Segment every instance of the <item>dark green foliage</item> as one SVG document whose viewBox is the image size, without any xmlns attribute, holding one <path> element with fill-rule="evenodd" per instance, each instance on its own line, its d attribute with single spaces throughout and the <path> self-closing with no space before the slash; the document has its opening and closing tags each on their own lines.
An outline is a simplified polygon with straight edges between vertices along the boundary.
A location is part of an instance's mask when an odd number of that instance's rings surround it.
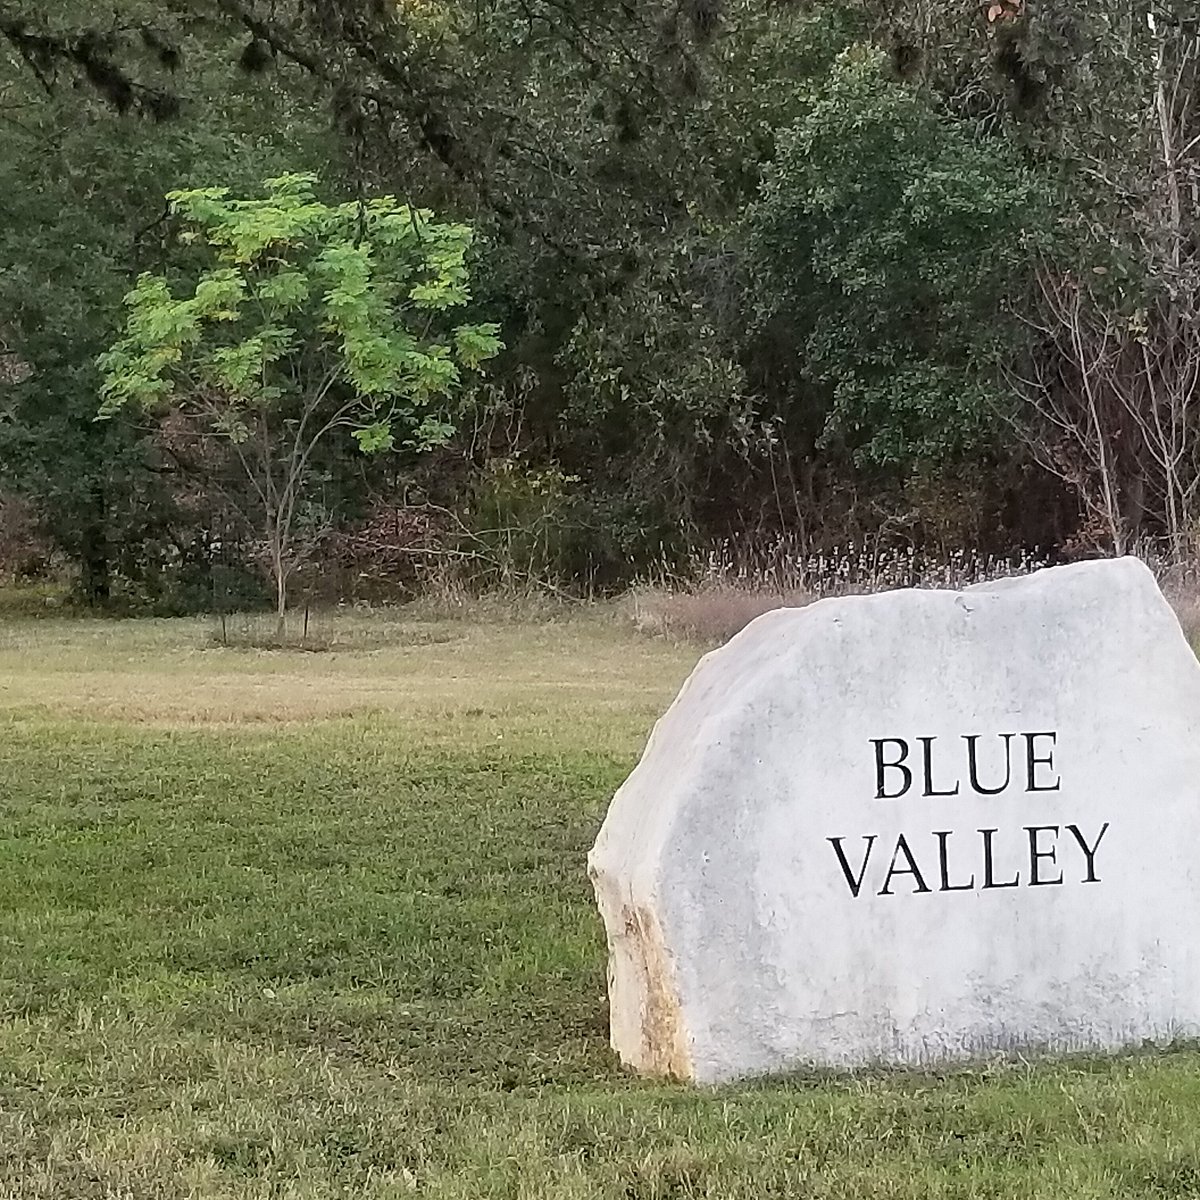
<svg viewBox="0 0 1200 1200">
<path fill-rule="evenodd" d="M 1044 284 L 1088 297 L 1090 329 L 1117 322 L 1133 360 L 1144 313 L 1160 361 L 1181 364 L 1197 235 L 1193 199 L 1200 163 L 1194 39 L 1187 5 L 1161 5 L 1152 22 L 1126 8 L 1009 0 L 966 11 L 954 0 L 898 5 L 885 0 L 649 0 L 645 5 L 566 0 L 494 0 L 466 7 L 437 0 L 186 0 L 166 7 L 130 0 L 118 18 L 96 0 L 0 3 L 0 165 L 13 215 L 1 237 L 17 271 L 37 259 L 35 287 L 104 281 L 54 375 L 21 386 L 22 422 L 60 411 L 36 398 L 84 386 L 70 374 L 117 323 L 114 299 L 155 256 L 169 230 L 156 198 L 171 187 L 244 181 L 315 166 L 340 197 L 391 194 L 476 229 L 472 322 L 502 316 L 505 352 L 437 470 L 422 476 L 423 493 L 468 522 L 497 462 L 578 479 L 558 508 L 554 580 L 617 583 L 715 538 L 793 536 L 813 547 L 872 537 L 984 541 L 989 550 L 1112 543 L 1094 531 L 1095 449 L 1043 421 L 1038 404 L 1076 390 L 1086 373 L 1052 319 Z M 1103 437 L 1137 534 L 1183 529 L 1191 519 L 1162 498 L 1173 477 L 1114 415 L 1121 405 L 1108 394 Z M 141 563 L 139 588 L 166 568 L 148 547 L 204 545 L 199 527 L 184 537 L 176 517 L 132 515 L 106 538 Z M 329 467 L 327 494 L 339 514 L 401 503 L 412 477 Z M 8 485 L 46 500 L 64 540 L 81 527 L 78 506 L 58 502 L 90 474 L 72 466 L 62 489 L 34 488 L 21 462 L 55 474 L 36 436 L 6 467 Z M 91 162 L 54 181 L 43 171 L 59 129 L 79 114 Z M 36 333 L 19 313 L 23 283 L 0 316 L 0 353 Z M 57 266 L 38 250 L 41 208 L 62 216 Z M 952 533 L 943 509 L 969 479 L 975 516 Z M 79 428 L 72 434 L 94 461 L 127 461 Z M 151 489 L 125 488 L 175 503 L 176 468 Z M 163 466 L 130 429 L 131 464 Z M 201 487 L 206 513 L 226 508 L 218 489 Z M 104 487 L 126 488 L 121 467 Z M 38 183 L 23 178 L 27 151 Z"/>
<path fill-rule="evenodd" d="M 826 413 L 823 443 L 844 445 L 863 461 L 903 469 L 945 463 L 985 449 L 993 437 L 1002 385 L 996 363 L 1015 334 L 1005 306 L 1029 287 L 1029 269 L 1051 223 L 1047 191 L 1003 138 L 980 136 L 939 114 L 930 97 L 887 78 L 880 56 L 856 49 L 840 57 L 827 78 L 812 88 L 804 114 L 785 134 L 764 193 L 748 220 L 765 321 L 785 328 L 801 349 L 797 394 L 818 402 Z"/>
<path fill-rule="evenodd" d="M 0 5 L 0 45 L 6 43 L 47 91 L 53 91 L 62 73 L 86 83 L 109 106 L 119 114 L 134 112 L 160 122 L 178 114 L 180 97 L 171 89 L 139 76 L 135 65 L 130 63 L 133 30 L 139 33 L 142 45 L 154 55 L 159 65 L 173 71 L 179 64 L 179 49 L 150 24 L 128 27 L 105 21 L 102 11 L 90 14 L 95 23 L 89 23 L 83 13 L 69 10 L 63 14 L 71 23 L 65 25 L 54 21 L 56 6 L 28 6 L 6 3 Z"/>
<path fill-rule="evenodd" d="M 163 489 L 148 463 L 145 434 L 128 421 L 100 430 L 93 421 L 99 378 L 88 360 L 101 350 L 119 301 L 123 264 L 133 250 L 132 227 L 150 224 L 154 215 L 140 205 L 124 213 L 115 180 L 135 181 L 138 152 L 134 140 L 107 136 L 102 151 L 91 141 L 87 127 L 69 132 L 48 122 L 23 135 L 6 134 L 12 155 L 0 156 L 1 207 L 5 217 L 0 224 L 0 309 L 11 349 L 29 366 L 27 378 L 4 391 L 6 419 L 0 426 L 4 485 L 33 497 L 58 545 L 79 564 L 79 587 L 88 601 L 104 603 L 113 592 L 119 554 L 136 553 L 152 525 L 165 518 Z M 104 181 L 88 204 L 79 202 L 82 183 Z"/>
<path fill-rule="evenodd" d="M 0 122 L 0 344 L 26 366 L 19 383 L 0 387 L 0 487 L 29 497 L 57 545 L 74 566 L 78 590 L 91 604 L 146 602 L 159 609 L 186 606 L 197 589 L 185 579 L 207 569 L 211 531 L 229 525 L 226 465 L 175 443 L 168 446 L 150 422 L 130 418 L 97 424 L 100 378 L 94 358 L 110 344 L 122 317 L 121 298 L 138 271 L 157 265 L 166 230 L 162 193 L 211 169 L 232 180 L 255 177 L 272 160 L 303 161 L 316 137 L 292 97 L 239 94 L 233 85 L 237 71 L 220 39 L 182 44 L 143 26 L 132 40 L 198 102 L 176 120 L 159 124 L 114 118 L 104 96 L 57 85 L 48 95 L 25 70 L 7 74 L 0 58 L 0 95 L 12 103 L 13 120 Z"/>
</svg>

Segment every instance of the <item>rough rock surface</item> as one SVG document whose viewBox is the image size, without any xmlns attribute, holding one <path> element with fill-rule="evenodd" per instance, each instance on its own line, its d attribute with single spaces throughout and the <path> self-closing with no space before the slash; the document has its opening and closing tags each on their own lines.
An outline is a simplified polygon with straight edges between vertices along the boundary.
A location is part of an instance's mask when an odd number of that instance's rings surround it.
<svg viewBox="0 0 1200 1200">
<path fill-rule="evenodd" d="M 655 730 L 639 764 L 614 798 L 588 863 L 608 938 L 612 1045 L 640 1073 L 712 1082 L 812 1065 L 923 1064 L 1009 1051 L 1099 1049 L 1200 1034 L 1200 668 L 1150 572 L 1133 558 L 1061 567 L 956 593 L 912 590 L 827 601 L 766 614 L 700 662 Z"/>
</svg>

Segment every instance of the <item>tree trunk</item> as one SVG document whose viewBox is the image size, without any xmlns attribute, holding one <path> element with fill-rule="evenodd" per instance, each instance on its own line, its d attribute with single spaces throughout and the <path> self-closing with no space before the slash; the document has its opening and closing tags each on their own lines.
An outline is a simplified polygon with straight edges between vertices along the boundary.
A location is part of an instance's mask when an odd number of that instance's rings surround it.
<svg viewBox="0 0 1200 1200">
<path fill-rule="evenodd" d="M 286 627 L 287 584 L 286 575 L 281 564 L 278 560 L 275 565 L 276 599 L 276 638 L 281 641 L 285 637 Z"/>
<path fill-rule="evenodd" d="M 1146 480 L 1144 470 L 1140 464 L 1134 463 L 1122 493 L 1122 526 L 1125 533 L 1125 549 L 1136 545 L 1141 536 L 1146 510 Z"/>
<path fill-rule="evenodd" d="M 282 642 L 286 631 L 287 571 L 284 559 L 283 535 L 278 522 L 272 522 L 268 529 L 268 538 L 270 546 L 272 574 L 276 590 L 276 638 Z"/>
<path fill-rule="evenodd" d="M 92 505 L 84 521 L 80 546 L 81 586 L 84 599 L 90 607 L 103 607 L 108 603 L 111 593 L 111 566 L 106 525 L 106 503 L 103 489 L 97 485 L 92 490 Z"/>
</svg>

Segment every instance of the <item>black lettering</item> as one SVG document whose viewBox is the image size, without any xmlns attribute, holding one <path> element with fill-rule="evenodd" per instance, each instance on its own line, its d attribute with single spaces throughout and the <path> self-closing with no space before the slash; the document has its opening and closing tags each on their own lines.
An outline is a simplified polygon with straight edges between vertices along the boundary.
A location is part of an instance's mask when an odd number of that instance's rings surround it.
<svg viewBox="0 0 1200 1200">
<path fill-rule="evenodd" d="M 975 877 L 973 873 L 969 882 L 964 884 L 950 884 L 949 879 L 947 841 L 952 831 L 934 831 L 934 836 L 938 839 L 939 847 L 940 873 L 941 884 L 939 891 L 973 890 L 975 886 Z"/>
<path fill-rule="evenodd" d="M 923 749 L 924 780 L 925 788 L 923 795 L 927 797 L 936 796 L 953 796 L 959 793 L 959 784 L 956 780 L 953 790 L 945 791 L 935 789 L 932 778 L 932 744 L 936 737 L 921 737 L 917 739 L 922 743 Z"/>
<path fill-rule="evenodd" d="M 1072 833 L 1086 857 L 1087 867 L 1087 875 L 1082 883 L 1090 883 L 1099 881 L 1095 874 L 1094 855 L 1109 827 L 1109 823 L 1105 822 L 1098 835 L 1094 844 L 1089 847 L 1078 827 L 1072 824 L 1065 827 Z"/>
<path fill-rule="evenodd" d="M 980 829 L 984 842 L 984 858 L 985 878 L 983 889 L 994 889 L 1015 887 L 1019 885 L 1020 880 L 1019 871 L 1012 881 L 995 882 L 992 846 L 992 836 L 998 829 Z"/>
<path fill-rule="evenodd" d="M 1005 767 L 1005 780 L 999 787 L 991 788 L 985 787 L 979 782 L 977 754 L 977 746 L 980 735 L 963 735 L 968 747 L 968 759 L 970 786 L 975 793 L 983 795 L 995 795 L 1004 791 L 1010 785 L 1012 772 L 1011 751 L 1011 742 L 1015 734 L 998 734 L 1004 741 Z"/>
<path fill-rule="evenodd" d="M 867 843 L 861 869 L 855 879 L 841 845 L 843 838 L 826 838 L 833 846 L 844 875 L 853 897 L 857 898 L 860 892 L 871 852 L 877 835 L 872 835 L 863 838 Z"/>
<path fill-rule="evenodd" d="M 1027 744 L 1027 791 L 1031 792 L 1046 791 L 1058 791 L 1060 787 L 1060 778 L 1056 776 L 1052 784 L 1040 787 L 1036 782 L 1036 767 L 1045 765 L 1053 770 L 1053 753 L 1052 749 L 1045 757 L 1037 757 L 1035 743 L 1035 739 L 1042 738 L 1050 738 L 1052 747 L 1056 742 L 1056 733 L 1052 732 L 1024 733 Z"/>
<path fill-rule="evenodd" d="M 879 895 L 888 895 L 895 894 L 889 891 L 890 883 L 894 875 L 909 875 L 913 876 L 915 883 L 912 894 L 931 892 L 930 888 L 926 885 L 909 848 L 905 838 L 902 833 L 898 839 L 892 860 Z M 898 870 L 896 864 L 902 851 L 908 863 L 906 868 Z"/>
<path fill-rule="evenodd" d="M 1029 836 L 1030 852 L 1030 886 L 1063 884 L 1063 875 L 1061 869 L 1057 878 L 1039 878 L 1039 862 L 1043 859 L 1047 859 L 1051 862 L 1057 864 L 1056 855 L 1056 846 L 1044 851 L 1038 848 L 1038 834 L 1053 831 L 1056 838 L 1059 834 L 1059 826 L 1025 826 Z"/>
<path fill-rule="evenodd" d="M 877 784 L 877 799 L 891 799 L 900 797 L 907 792 L 912 782 L 912 772 L 904 763 L 907 757 L 909 748 L 907 743 L 902 739 L 885 738 L 881 739 L 870 739 L 875 747 L 875 757 Z M 898 791 L 889 793 L 885 789 L 885 772 L 888 768 L 901 771 L 904 779 L 903 784 Z M 889 743 L 899 748 L 899 754 L 895 761 L 885 761 L 883 746 Z"/>
</svg>

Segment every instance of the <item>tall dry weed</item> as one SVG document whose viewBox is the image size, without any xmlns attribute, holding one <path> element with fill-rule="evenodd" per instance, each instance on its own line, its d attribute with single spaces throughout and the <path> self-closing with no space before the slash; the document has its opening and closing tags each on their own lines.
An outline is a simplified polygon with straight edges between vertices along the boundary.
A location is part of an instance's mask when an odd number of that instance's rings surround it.
<svg viewBox="0 0 1200 1200">
<path fill-rule="evenodd" d="M 851 545 L 840 551 L 811 554 L 796 553 L 786 539 L 763 545 L 720 544 L 693 565 L 693 575 L 634 590 L 626 603 L 634 626 L 643 634 L 716 646 L 728 640 L 758 616 L 779 607 L 799 607 L 822 597 L 872 593 L 906 587 L 939 588 L 956 590 L 995 579 L 1027 574 L 1047 564 L 1037 556 L 1024 553 L 1005 558 L 964 550 L 939 558 L 909 548 L 883 551 Z M 1191 644 L 1200 646 L 1200 557 L 1184 562 L 1169 560 L 1148 545 L 1139 547 L 1138 554 L 1153 569 Z"/>
</svg>

